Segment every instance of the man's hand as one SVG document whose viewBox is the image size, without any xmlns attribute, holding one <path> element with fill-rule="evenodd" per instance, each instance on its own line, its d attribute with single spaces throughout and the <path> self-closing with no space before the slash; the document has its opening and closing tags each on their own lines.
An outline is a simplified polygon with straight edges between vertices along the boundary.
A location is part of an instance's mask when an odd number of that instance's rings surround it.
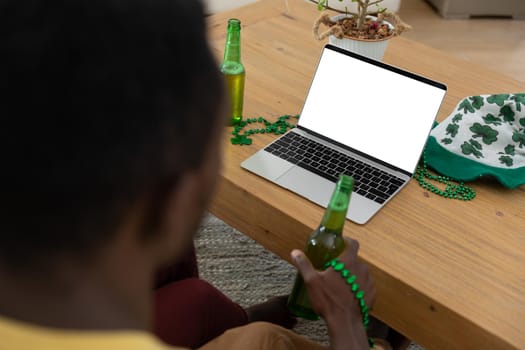
<svg viewBox="0 0 525 350">
<path fill-rule="evenodd" d="M 319 271 L 314 268 L 309 260 L 302 251 L 293 250 L 291 254 L 294 264 L 301 274 L 305 283 L 313 310 L 324 318 L 327 324 L 330 335 L 332 349 L 368 349 L 368 343 L 366 333 L 362 324 L 362 317 L 358 303 L 349 286 L 341 276 L 340 272 L 335 271 L 331 268 L 324 271 Z M 345 237 L 346 248 L 338 258 L 352 274 L 356 275 L 360 289 L 364 291 L 367 306 L 371 308 L 375 300 L 376 292 L 374 283 L 366 265 L 357 259 L 357 255 L 359 248 L 359 242 Z"/>
</svg>

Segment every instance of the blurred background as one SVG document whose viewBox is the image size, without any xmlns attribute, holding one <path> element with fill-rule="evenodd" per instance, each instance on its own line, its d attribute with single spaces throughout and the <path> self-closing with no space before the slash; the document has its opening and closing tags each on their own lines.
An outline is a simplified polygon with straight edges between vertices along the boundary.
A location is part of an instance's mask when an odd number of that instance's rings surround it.
<svg viewBox="0 0 525 350">
<path fill-rule="evenodd" d="M 480 64 L 524 82 L 522 93 L 525 89 L 525 0 L 501 0 L 497 1 L 481 0 L 384 0 L 384 6 L 398 13 L 402 19 L 414 28 L 410 31 L 403 33 L 403 37 L 408 38 L 470 61 Z M 252 3 L 259 0 L 204 0 L 209 14 L 225 11 Z M 332 0 L 333 4 L 339 2 Z"/>
</svg>

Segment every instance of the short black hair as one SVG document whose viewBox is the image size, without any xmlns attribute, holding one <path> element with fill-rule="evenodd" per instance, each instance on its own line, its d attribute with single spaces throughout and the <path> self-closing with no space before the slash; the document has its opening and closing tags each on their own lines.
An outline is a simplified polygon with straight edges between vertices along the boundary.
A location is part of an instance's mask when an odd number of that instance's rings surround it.
<svg viewBox="0 0 525 350">
<path fill-rule="evenodd" d="M 22 267 L 64 254 L 88 254 L 110 238 L 137 199 L 146 192 L 167 189 L 164 184 L 174 185 L 182 173 L 199 166 L 207 148 L 211 128 L 220 126 L 217 111 L 223 97 L 223 85 L 217 66 L 206 39 L 206 28 L 202 4 L 195 0 L 0 0 L 0 163 L 0 261 L 10 267 Z"/>
</svg>

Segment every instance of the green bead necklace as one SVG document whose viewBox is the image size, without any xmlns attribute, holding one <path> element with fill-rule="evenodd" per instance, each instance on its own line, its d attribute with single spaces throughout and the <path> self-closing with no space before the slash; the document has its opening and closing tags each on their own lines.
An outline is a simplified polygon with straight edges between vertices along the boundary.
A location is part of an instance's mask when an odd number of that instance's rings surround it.
<svg viewBox="0 0 525 350">
<path fill-rule="evenodd" d="M 370 321 L 369 316 L 369 308 L 366 304 L 364 297 L 365 294 L 356 281 L 357 279 L 356 275 L 352 274 L 347 268 L 346 270 L 344 263 L 339 261 L 336 257 L 325 264 L 325 269 L 332 267 L 334 271 L 339 272 L 341 276 L 344 280 L 346 284 L 350 287 L 350 291 L 353 293 L 356 300 L 359 305 L 361 313 L 363 326 L 365 330 L 368 330 Z M 372 349 L 374 348 L 374 341 L 372 338 L 368 338 L 369 344 Z"/>
<path fill-rule="evenodd" d="M 421 187 L 443 197 L 467 201 L 475 198 L 476 193 L 472 188 L 465 186 L 463 182 L 453 183 L 454 180 L 445 176 L 434 175 L 427 169 L 426 154 L 424 151 L 422 165 L 418 165 L 415 172 L 414 177 L 418 182 Z M 259 134 L 272 133 L 276 135 L 280 135 L 285 133 L 290 129 L 295 128 L 295 125 L 289 122 L 290 118 L 298 119 L 300 115 L 282 115 L 273 123 L 269 121 L 261 116 L 257 118 L 248 118 L 233 127 L 232 136 L 230 139 L 231 144 L 236 145 L 252 145 L 252 135 Z M 436 181 L 447 186 L 442 190 L 425 179 Z M 265 127 L 257 127 L 247 130 L 245 128 L 259 123 Z"/>
<path fill-rule="evenodd" d="M 428 170 L 426 158 L 426 153 L 424 150 L 422 164 L 417 166 L 414 177 L 418 182 L 421 187 L 430 191 L 431 192 L 446 198 L 456 199 L 465 201 L 472 200 L 476 197 L 476 192 L 472 188 L 465 186 L 463 182 L 454 183 L 454 180 L 446 176 L 434 175 Z M 446 185 L 445 190 L 442 190 L 425 179 L 436 181 L 442 184 Z"/>
<path fill-rule="evenodd" d="M 288 122 L 291 117 L 298 119 L 300 115 L 282 115 L 275 122 L 271 122 L 262 117 L 254 118 L 249 118 L 236 125 L 231 133 L 233 136 L 230 140 L 232 145 L 252 145 L 252 140 L 251 135 L 256 134 L 272 133 L 276 135 L 284 134 L 289 129 L 295 128 L 295 125 Z M 263 124 L 264 127 L 245 130 L 242 134 L 243 128 L 256 123 Z"/>
</svg>

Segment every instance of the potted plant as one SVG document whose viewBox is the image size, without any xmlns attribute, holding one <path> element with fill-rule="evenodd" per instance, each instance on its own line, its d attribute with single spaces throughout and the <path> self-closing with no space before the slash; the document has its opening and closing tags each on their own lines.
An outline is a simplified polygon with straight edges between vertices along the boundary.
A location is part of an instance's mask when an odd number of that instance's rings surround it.
<svg viewBox="0 0 525 350">
<path fill-rule="evenodd" d="M 330 0 L 329 7 L 327 4 L 322 6 L 332 9 L 341 13 L 344 13 L 348 11 L 353 12 L 357 12 L 358 1 L 344 1 Z M 399 11 L 401 4 L 401 0 L 383 0 L 380 7 L 387 8 L 391 12 L 395 13 Z M 312 0 L 313 2 L 318 3 L 318 0 Z M 326 1 L 321 0 L 322 3 L 325 3 Z"/>
<path fill-rule="evenodd" d="M 322 40 L 328 37 L 330 43 L 348 50 L 381 61 L 388 44 L 388 40 L 411 28 L 408 24 L 404 23 L 397 14 L 390 12 L 380 6 L 383 0 L 337 0 L 341 3 L 347 1 L 349 5 L 352 3 L 356 3 L 358 11 L 354 12 L 349 11 L 347 6 L 342 13 L 335 16 L 326 11 L 322 12 L 318 19 L 314 23 L 313 29 L 314 37 L 318 40 Z M 317 6 L 320 11 L 329 9 L 337 11 L 338 10 L 329 6 L 328 0 L 319 0 Z M 325 32 L 320 32 L 321 24 L 328 28 Z"/>
</svg>

